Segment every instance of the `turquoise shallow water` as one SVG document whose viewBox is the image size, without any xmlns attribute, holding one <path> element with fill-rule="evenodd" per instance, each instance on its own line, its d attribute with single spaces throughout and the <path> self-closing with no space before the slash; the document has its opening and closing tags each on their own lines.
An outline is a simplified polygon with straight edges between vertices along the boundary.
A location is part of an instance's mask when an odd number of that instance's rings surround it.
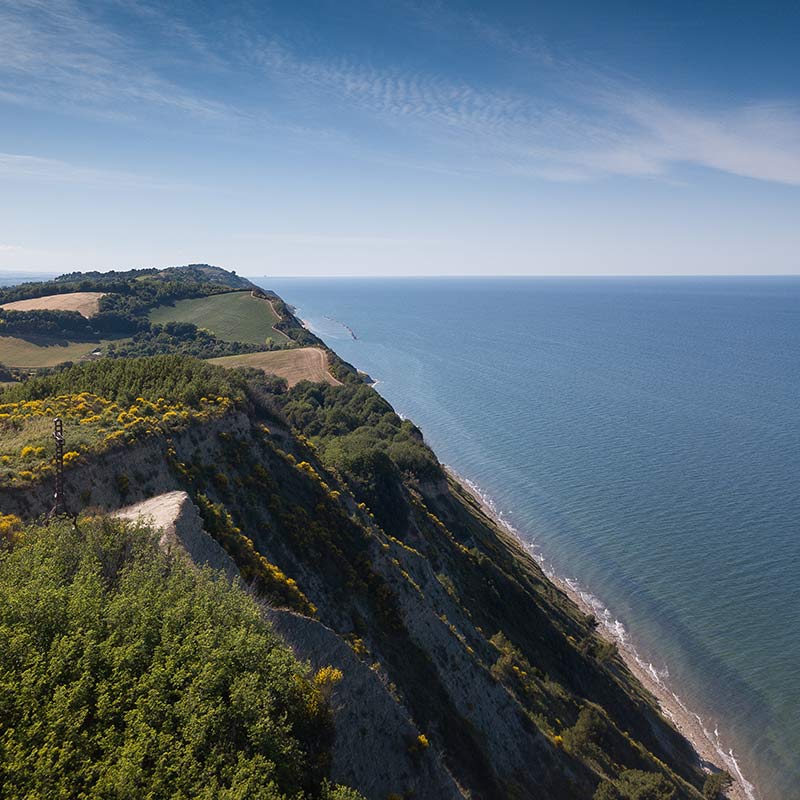
<svg viewBox="0 0 800 800">
<path fill-rule="evenodd" d="M 377 388 L 402 413 L 418 423 L 441 459 L 482 488 L 526 541 L 533 543 L 559 574 L 574 578 L 607 605 L 640 653 L 733 753 L 763 799 L 800 797 L 800 279 L 590 279 L 260 280 L 283 296 L 338 353 L 380 381 Z"/>
</svg>

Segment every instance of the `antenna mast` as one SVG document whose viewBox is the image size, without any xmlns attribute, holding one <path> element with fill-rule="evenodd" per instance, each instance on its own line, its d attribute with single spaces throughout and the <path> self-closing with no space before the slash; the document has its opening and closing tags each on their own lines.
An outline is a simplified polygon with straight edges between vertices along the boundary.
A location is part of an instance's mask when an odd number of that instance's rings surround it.
<svg viewBox="0 0 800 800">
<path fill-rule="evenodd" d="M 54 504 L 49 516 L 55 516 L 65 511 L 64 496 L 63 460 L 64 452 L 64 447 L 63 424 L 61 418 L 55 418 L 53 435 L 55 442 L 55 469 L 56 475 L 54 499 Z"/>
</svg>

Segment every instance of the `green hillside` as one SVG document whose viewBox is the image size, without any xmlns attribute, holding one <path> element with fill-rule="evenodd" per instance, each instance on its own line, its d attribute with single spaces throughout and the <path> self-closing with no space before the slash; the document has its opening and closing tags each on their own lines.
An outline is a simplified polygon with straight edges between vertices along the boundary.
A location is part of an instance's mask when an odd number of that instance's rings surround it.
<svg viewBox="0 0 800 800">
<path fill-rule="evenodd" d="M 9 531 L 15 531 L 14 515 L 33 521 L 52 504 L 52 478 L 42 414 L 61 413 L 69 446 L 77 445 L 64 477 L 70 511 L 100 507 L 111 510 L 177 490 L 184 492 L 199 512 L 204 530 L 228 553 L 258 600 L 282 614 L 281 635 L 301 659 L 341 669 L 345 686 L 360 670 L 378 680 L 371 695 L 359 689 L 334 703 L 340 756 L 333 780 L 353 786 L 371 800 L 399 797 L 574 800 L 700 800 L 706 776 L 689 744 L 669 724 L 610 644 L 597 635 L 597 625 L 556 588 L 514 538 L 500 529 L 461 486 L 449 479 L 419 431 L 370 387 L 355 381 L 336 386 L 303 382 L 288 391 L 285 383 L 253 370 L 229 370 L 182 356 L 100 361 L 0 391 L 0 432 L 14 433 L 0 483 L 0 501 Z M 53 716 L 78 714 L 75 735 L 95 741 L 92 684 Z M 166 573 L 163 589 L 173 605 L 193 604 L 191 583 L 182 582 L 189 599 L 181 597 Z M 33 605 L 47 631 L 66 604 Z M 79 676 L 92 668 L 75 648 L 59 655 Z M 22 764 L 35 763 L 35 740 L 28 738 L 17 747 Z M 12 617 L 5 627 L 27 643 L 27 617 Z M 82 593 L 102 623 L 106 605 L 81 584 Z M 159 582 L 147 579 L 154 613 L 162 614 Z M 139 728 L 125 725 L 118 734 L 139 748 Z M 5 686 L 17 686 L 16 660 L 8 664 Z M 105 756 L 95 748 L 88 757 L 102 774 Z M 40 571 L 42 581 L 61 580 L 50 564 Z M 149 618 L 141 597 L 132 596 L 130 604 Z M 407 723 L 387 725 L 387 707 Z M 18 719 L 0 707 L 0 742 L 4 719 Z M 46 704 L 46 695 L 36 694 L 25 702 Z M 253 718 L 268 713 L 254 701 Z M 182 704 L 185 689 L 178 687 L 172 696 Z M 46 661 L 39 661 L 43 675 L 52 673 Z M 15 695 L 0 691 L 0 704 Z M 16 570 L 8 586 L 21 584 Z M 125 642 L 136 653 L 136 639 Z"/>
<path fill-rule="evenodd" d="M 269 337 L 277 343 L 289 342 L 288 336 L 272 327 L 280 320 L 268 301 L 254 297 L 249 292 L 243 291 L 177 301 L 173 306 L 159 306 L 149 312 L 150 323 L 161 324 L 172 322 L 190 323 L 207 330 L 223 341 L 263 345 Z"/>
<path fill-rule="evenodd" d="M 103 355 L 115 358 L 175 353 L 203 358 L 238 355 L 299 344 L 320 345 L 319 340 L 303 328 L 280 299 L 231 272 L 208 264 L 162 269 L 69 273 L 52 280 L 0 287 L 0 362 L 18 370 L 50 368 L 68 361 L 84 360 L 100 344 Z M 77 298 L 96 300 L 92 308 L 73 308 Z"/>
</svg>

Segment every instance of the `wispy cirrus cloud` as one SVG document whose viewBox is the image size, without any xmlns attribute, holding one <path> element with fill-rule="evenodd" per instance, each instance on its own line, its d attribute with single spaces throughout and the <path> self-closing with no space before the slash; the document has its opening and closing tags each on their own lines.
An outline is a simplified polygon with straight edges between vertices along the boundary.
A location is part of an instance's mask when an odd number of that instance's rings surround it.
<svg viewBox="0 0 800 800">
<path fill-rule="evenodd" d="M 398 6 L 409 11 L 409 24 L 424 24 L 431 36 L 442 30 L 479 56 L 487 47 L 506 62 L 506 82 L 475 79 L 448 70 L 370 59 L 356 47 L 326 58 L 278 31 L 253 30 L 225 17 L 210 35 L 176 13 L 143 0 L 88 6 L 76 0 L 5 0 L 0 6 L 0 100 L 101 115 L 121 121 L 150 118 L 154 113 L 171 113 L 235 126 L 245 120 L 246 135 L 313 141 L 388 164 L 408 164 L 446 174 L 462 173 L 509 174 L 563 181 L 587 181 L 612 176 L 670 180 L 685 164 L 764 181 L 800 186 L 800 111 L 797 105 L 759 102 L 712 108 L 665 100 L 631 76 L 609 75 L 600 67 L 565 58 L 535 32 L 511 31 L 478 15 L 456 15 L 443 4 L 421 5 L 405 0 Z M 196 58 L 198 75 L 210 70 L 253 89 L 245 96 L 211 97 L 201 81 L 168 76 L 164 65 L 184 49 Z M 154 47 L 152 41 L 116 24 L 108 9 L 119 8 L 161 31 L 165 41 L 177 41 L 181 47 Z M 21 157 L 14 167 L 17 175 L 71 175 L 74 180 L 89 180 L 88 173 L 43 160 L 40 165 Z M 225 8 L 235 18 L 236 7 Z"/>
<path fill-rule="evenodd" d="M 489 91 L 483 91 L 467 83 L 439 75 L 399 68 L 378 67 L 348 58 L 328 61 L 299 56 L 277 39 L 249 41 L 248 51 L 251 61 L 270 77 L 290 87 L 295 96 L 317 104 L 324 97 L 388 121 L 393 120 L 408 125 L 418 121 L 432 126 L 457 127 L 487 136 L 498 134 L 525 114 L 532 114 L 533 107 L 529 100 L 519 95 L 496 88 Z"/>
<path fill-rule="evenodd" d="M 533 29 L 526 29 L 513 31 L 473 12 L 455 11 L 442 2 L 417 2 L 417 0 L 397 0 L 397 4 L 404 9 L 414 23 L 428 32 L 440 34 L 447 32 L 450 37 L 470 37 L 500 50 L 503 54 L 526 59 L 530 62 L 548 66 L 555 66 L 562 61 L 542 35 Z"/>
<path fill-rule="evenodd" d="M 229 106 L 187 89 L 159 74 L 151 65 L 152 55 L 142 43 L 116 29 L 99 15 L 98 9 L 105 6 L 88 7 L 76 0 L 7 0 L 0 5 L 0 90 L 5 101 L 38 107 L 82 111 L 115 118 L 135 118 L 142 108 L 158 108 L 210 119 L 226 119 L 234 113 Z"/>
<path fill-rule="evenodd" d="M 638 126 L 640 133 L 634 144 L 646 164 L 664 171 L 672 163 L 690 163 L 745 177 L 800 186 L 800 104 L 759 103 L 712 112 L 669 105 L 653 97 L 633 93 L 618 99 L 617 111 L 634 126 Z"/>
<path fill-rule="evenodd" d="M 599 71 L 572 64 L 553 81 L 554 92 L 546 100 L 517 89 L 480 87 L 444 76 L 375 67 L 350 60 L 324 61 L 299 58 L 275 40 L 254 45 L 250 50 L 254 61 L 274 79 L 283 80 L 296 96 L 318 104 L 324 96 L 403 132 L 441 146 L 439 157 L 431 167 L 440 171 L 500 171 L 568 181 L 590 180 L 605 176 L 654 177 L 669 176 L 680 165 L 693 165 L 759 180 L 800 186 L 800 112 L 790 104 L 761 103 L 715 110 L 691 108 L 667 102 L 644 90 L 632 79 L 608 78 Z M 498 42 L 499 32 L 492 30 L 488 36 Z"/>
<path fill-rule="evenodd" d="M 155 189 L 175 188 L 172 184 L 146 176 L 124 171 L 105 169 L 70 163 L 66 161 L 24 154 L 4 153 L 0 152 L 0 177 L 33 180 L 48 183 L 90 184 L 120 187 L 143 187 Z"/>
</svg>

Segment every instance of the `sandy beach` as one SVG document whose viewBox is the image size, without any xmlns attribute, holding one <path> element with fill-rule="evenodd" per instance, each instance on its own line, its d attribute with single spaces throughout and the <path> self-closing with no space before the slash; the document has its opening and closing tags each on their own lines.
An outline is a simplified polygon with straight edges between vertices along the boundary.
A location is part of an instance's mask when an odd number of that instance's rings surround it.
<svg viewBox="0 0 800 800">
<path fill-rule="evenodd" d="M 661 678 L 649 663 L 644 662 L 628 640 L 621 626 L 598 599 L 571 580 L 555 574 L 537 552 L 519 536 L 519 532 L 502 519 L 491 502 L 477 486 L 448 467 L 447 471 L 456 480 L 478 501 L 483 509 L 497 524 L 513 534 L 526 550 L 540 565 L 549 579 L 563 591 L 586 613 L 594 616 L 599 622 L 598 632 L 606 639 L 615 643 L 623 659 L 630 670 L 656 699 L 662 712 L 691 744 L 702 762 L 713 765 L 720 770 L 726 770 L 735 781 L 724 794 L 730 800 L 759 800 L 759 795 L 755 787 L 743 775 L 737 762 L 718 740 L 715 733 L 706 729 L 701 718 L 685 705 L 666 679 Z"/>
</svg>

